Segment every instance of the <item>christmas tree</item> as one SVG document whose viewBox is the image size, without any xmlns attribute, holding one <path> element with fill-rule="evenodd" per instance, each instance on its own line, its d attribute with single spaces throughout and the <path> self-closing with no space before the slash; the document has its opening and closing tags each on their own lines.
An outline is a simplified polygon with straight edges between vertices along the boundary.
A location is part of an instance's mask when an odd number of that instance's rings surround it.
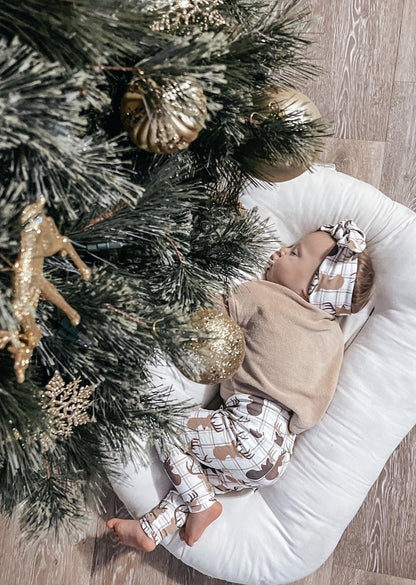
<svg viewBox="0 0 416 585">
<path fill-rule="evenodd" d="M 241 209 L 237 199 L 244 182 L 297 175 L 311 165 L 327 128 L 312 104 L 294 89 L 316 71 L 306 60 L 306 11 L 299 0 L 102 0 L 93 6 L 86 0 L 30 0 L 18 5 L 0 0 L 0 88 L 1 118 L 0 165 L 3 178 L 0 199 L 0 498 L 3 514 L 19 508 L 24 529 L 32 533 L 76 522 L 83 514 L 92 493 L 98 505 L 109 453 L 128 458 L 138 436 L 154 440 L 176 431 L 176 412 L 183 407 L 169 402 L 169 388 L 153 388 L 149 368 L 167 359 L 182 367 L 188 359 L 184 347 L 196 337 L 190 316 L 201 308 L 212 307 L 218 293 L 229 290 L 241 276 L 255 275 L 267 260 L 269 233 L 255 211 Z"/>
</svg>

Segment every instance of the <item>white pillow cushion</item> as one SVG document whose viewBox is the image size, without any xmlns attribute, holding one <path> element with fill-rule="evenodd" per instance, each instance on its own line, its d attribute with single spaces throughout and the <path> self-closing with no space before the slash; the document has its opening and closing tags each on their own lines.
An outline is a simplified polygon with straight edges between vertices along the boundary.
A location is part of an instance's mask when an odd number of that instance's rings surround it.
<svg viewBox="0 0 416 585">
<path fill-rule="evenodd" d="M 240 198 L 246 207 L 257 206 L 262 216 L 271 218 L 283 243 L 288 244 L 325 223 L 335 223 L 342 219 L 353 219 L 367 233 L 368 247 L 377 275 L 373 313 L 368 318 L 368 311 L 346 319 L 343 325 L 345 337 L 349 341 L 335 397 L 323 419 L 317 426 L 298 437 L 292 460 L 282 478 L 274 486 L 260 490 L 222 496 L 223 514 L 204 534 L 193 548 L 184 545 L 176 534 L 164 541 L 164 546 L 187 564 L 210 576 L 246 585 L 276 585 L 297 580 L 313 572 L 328 558 L 394 449 L 416 422 L 416 294 L 416 220 L 413 212 L 388 198 L 371 186 L 327 167 L 316 166 L 313 170 L 285 183 L 270 186 L 263 183 L 248 188 Z M 137 518 L 154 506 L 169 489 L 169 483 L 154 451 L 150 450 L 150 465 L 144 466 L 133 460 L 126 466 L 118 465 L 112 475 L 113 487 L 132 515 Z M 215 393 L 215 387 L 205 387 L 186 380 L 173 368 L 165 366 L 155 373 L 155 380 L 172 385 L 179 400 L 186 396 L 204 404 Z"/>
</svg>

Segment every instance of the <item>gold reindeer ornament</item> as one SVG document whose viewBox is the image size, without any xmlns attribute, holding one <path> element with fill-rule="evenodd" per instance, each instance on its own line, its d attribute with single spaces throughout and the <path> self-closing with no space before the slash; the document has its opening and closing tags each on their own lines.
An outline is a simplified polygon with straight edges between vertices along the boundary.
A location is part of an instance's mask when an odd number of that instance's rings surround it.
<svg viewBox="0 0 416 585">
<path fill-rule="evenodd" d="M 36 322 L 36 310 L 40 297 L 53 303 L 66 314 L 71 323 L 75 326 L 80 323 L 80 316 L 65 300 L 53 284 L 46 279 L 43 274 L 44 258 L 60 252 L 61 256 L 69 255 L 82 276 L 86 281 L 90 278 L 91 272 L 81 259 L 67 237 L 61 235 L 52 217 L 47 217 L 43 211 L 45 204 L 45 199 L 42 195 L 36 202 L 25 207 L 19 221 L 23 225 L 20 237 L 20 250 L 17 258 L 13 265 L 13 275 L 12 280 L 13 300 L 12 304 L 15 321 L 20 324 L 20 330 L 8 331 L 0 330 L 0 350 L 9 345 L 8 349 L 14 358 L 14 367 L 18 383 L 22 383 L 25 378 L 25 373 L 34 350 L 42 336 L 41 329 Z"/>
</svg>

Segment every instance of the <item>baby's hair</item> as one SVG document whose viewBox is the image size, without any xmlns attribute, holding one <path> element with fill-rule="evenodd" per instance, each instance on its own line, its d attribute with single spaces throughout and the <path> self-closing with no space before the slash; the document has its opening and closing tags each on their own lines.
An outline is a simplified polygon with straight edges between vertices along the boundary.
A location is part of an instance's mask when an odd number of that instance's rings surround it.
<svg viewBox="0 0 416 585">
<path fill-rule="evenodd" d="M 372 262 L 370 257 L 366 250 L 356 255 L 358 262 L 356 281 L 354 287 L 352 298 L 351 312 L 356 313 L 364 308 L 368 304 L 374 292 L 375 284 L 375 274 Z"/>
</svg>

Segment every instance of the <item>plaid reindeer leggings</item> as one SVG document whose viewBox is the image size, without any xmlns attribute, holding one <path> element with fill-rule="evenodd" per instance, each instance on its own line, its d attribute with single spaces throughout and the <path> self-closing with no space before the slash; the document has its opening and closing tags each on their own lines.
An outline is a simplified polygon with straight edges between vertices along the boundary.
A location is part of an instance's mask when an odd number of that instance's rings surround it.
<svg viewBox="0 0 416 585">
<path fill-rule="evenodd" d="M 139 520 L 146 534 L 158 544 L 164 538 L 185 524 L 188 513 L 198 512 L 209 508 L 215 501 L 215 494 L 263 486 L 272 485 L 283 473 L 291 456 L 296 435 L 289 432 L 288 427 L 291 415 L 287 410 L 268 400 L 243 394 L 237 394 L 229 398 L 221 410 L 196 409 L 184 421 L 184 436 L 187 452 L 178 444 L 171 444 L 158 449 L 161 460 L 175 488 L 152 510 Z"/>
</svg>

